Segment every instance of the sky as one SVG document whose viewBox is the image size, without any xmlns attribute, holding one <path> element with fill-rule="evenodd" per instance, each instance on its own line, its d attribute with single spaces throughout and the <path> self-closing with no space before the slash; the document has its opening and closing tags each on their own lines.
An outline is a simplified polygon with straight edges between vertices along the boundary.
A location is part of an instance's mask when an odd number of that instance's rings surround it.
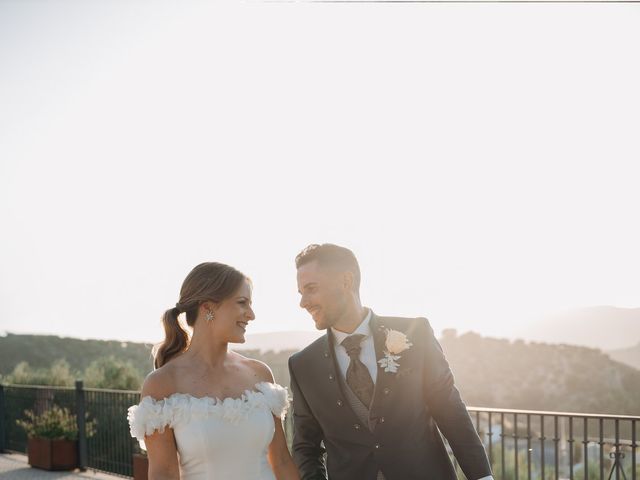
<svg viewBox="0 0 640 480">
<path fill-rule="evenodd" d="M 429 317 L 436 331 L 450 327 L 506 338 L 550 312 L 595 305 L 640 307 L 640 245 L 638 172 L 640 119 L 639 8 L 633 4 L 366 4 L 160 2 L 0 0 L 0 324 L 0 331 L 153 342 L 163 339 L 159 316 L 177 301 L 181 282 L 193 266 L 207 260 L 231 264 L 253 279 L 256 317 L 248 333 L 315 329 L 309 315 L 299 307 L 293 257 L 309 243 L 332 242 L 352 248 L 362 265 L 362 301 L 377 313 Z"/>
</svg>

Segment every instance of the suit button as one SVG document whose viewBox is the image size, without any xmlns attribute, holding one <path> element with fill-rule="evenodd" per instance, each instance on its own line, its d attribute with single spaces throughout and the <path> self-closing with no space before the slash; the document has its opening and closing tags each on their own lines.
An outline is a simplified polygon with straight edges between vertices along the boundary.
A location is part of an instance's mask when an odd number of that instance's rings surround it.
<svg viewBox="0 0 640 480">
<path fill-rule="evenodd" d="M 354 424 L 354 428 L 355 430 L 359 430 L 361 428 L 360 424 Z"/>
<path fill-rule="evenodd" d="M 380 449 L 381 445 L 379 444 L 375 444 L 374 447 L 376 450 Z"/>
<path fill-rule="evenodd" d="M 343 404 L 344 403 L 340 400 L 336 400 L 338 401 L 336 402 L 338 407 L 341 407 Z"/>
<path fill-rule="evenodd" d="M 380 423 L 385 423 L 385 419 L 384 417 L 380 417 L 379 422 Z"/>
<path fill-rule="evenodd" d="M 333 374 L 330 374 L 328 378 L 333 381 L 335 378 Z"/>
<path fill-rule="evenodd" d="M 390 388 L 386 387 L 383 389 L 383 393 L 386 395 L 387 395 L 391 392 Z"/>
<path fill-rule="evenodd" d="M 324 352 L 324 358 L 329 358 L 329 354 L 328 352 Z"/>
</svg>

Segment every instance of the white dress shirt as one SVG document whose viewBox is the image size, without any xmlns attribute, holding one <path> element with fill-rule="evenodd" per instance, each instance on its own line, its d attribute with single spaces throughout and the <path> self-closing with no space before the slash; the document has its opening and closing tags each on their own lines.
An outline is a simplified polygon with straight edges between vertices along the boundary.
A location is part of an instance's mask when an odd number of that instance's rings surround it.
<svg viewBox="0 0 640 480">
<path fill-rule="evenodd" d="M 377 364 L 376 355 L 372 332 L 369 325 L 372 315 L 369 309 L 367 314 L 353 333 L 347 333 L 331 328 L 332 333 L 334 337 L 334 347 L 336 358 L 340 372 L 344 380 L 346 377 L 346 373 L 350 360 L 345 348 L 341 343 L 346 337 L 356 334 L 361 334 L 367 336 L 362 341 L 361 346 L 360 359 L 367 368 L 375 385 L 377 377 Z"/>
<path fill-rule="evenodd" d="M 377 378 L 377 368 L 378 368 L 373 337 L 370 325 L 372 314 L 370 308 L 367 314 L 353 333 L 347 333 L 331 328 L 331 331 L 334 337 L 334 350 L 339 369 L 343 379 L 346 379 L 346 373 L 350 360 L 345 348 L 340 343 L 347 337 L 354 334 L 361 334 L 366 336 L 361 343 L 360 359 L 370 372 L 374 385 Z M 494 480 L 492 476 L 488 476 L 477 480 Z"/>
</svg>

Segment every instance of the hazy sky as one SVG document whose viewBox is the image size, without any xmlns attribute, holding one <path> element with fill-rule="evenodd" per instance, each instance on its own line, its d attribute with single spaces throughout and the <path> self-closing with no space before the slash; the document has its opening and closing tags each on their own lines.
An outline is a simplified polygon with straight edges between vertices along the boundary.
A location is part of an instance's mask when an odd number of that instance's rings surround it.
<svg viewBox="0 0 640 480">
<path fill-rule="evenodd" d="M 313 329 L 312 320 L 298 306 L 293 258 L 309 242 L 334 242 L 353 248 L 360 261 L 363 274 L 362 299 L 379 314 L 427 315 L 437 330 L 450 327 L 509 337 L 523 325 L 549 312 L 589 305 L 640 306 L 639 154 L 640 108 L 640 8 L 633 4 L 368 4 L 244 3 L 234 6 L 204 2 L 47 1 L 0 0 L 0 330 L 146 341 L 161 339 L 160 314 L 175 303 L 182 280 L 196 263 L 214 260 L 232 264 L 253 278 L 256 318 L 248 332 Z"/>
</svg>

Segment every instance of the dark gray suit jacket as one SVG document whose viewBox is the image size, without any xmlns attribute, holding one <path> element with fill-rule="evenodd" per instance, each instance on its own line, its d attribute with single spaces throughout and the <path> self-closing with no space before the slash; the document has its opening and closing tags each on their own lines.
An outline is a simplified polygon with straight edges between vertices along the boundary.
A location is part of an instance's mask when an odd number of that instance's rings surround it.
<svg viewBox="0 0 640 480">
<path fill-rule="evenodd" d="M 401 353 L 397 373 L 387 372 L 379 366 L 370 416 L 375 426 L 372 431 L 360 422 L 343 393 L 330 332 L 290 358 L 289 363 L 293 401 L 294 434 L 293 443 L 293 456 L 303 480 L 327 479 L 333 480 L 375 480 L 378 470 L 382 471 L 387 480 L 457 480 L 439 431 L 447 438 L 462 469 L 469 480 L 476 480 L 492 474 L 487 456 L 457 389 L 449 366 L 427 320 L 423 318 L 378 317 L 374 313 L 369 324 L 373 332 L 377 359 L 384 358 L 385 329 L 397 330 L 406 334 L 413 346 Z M 326 448 L 326 467 L 323 457 Z"/>
</svg>

